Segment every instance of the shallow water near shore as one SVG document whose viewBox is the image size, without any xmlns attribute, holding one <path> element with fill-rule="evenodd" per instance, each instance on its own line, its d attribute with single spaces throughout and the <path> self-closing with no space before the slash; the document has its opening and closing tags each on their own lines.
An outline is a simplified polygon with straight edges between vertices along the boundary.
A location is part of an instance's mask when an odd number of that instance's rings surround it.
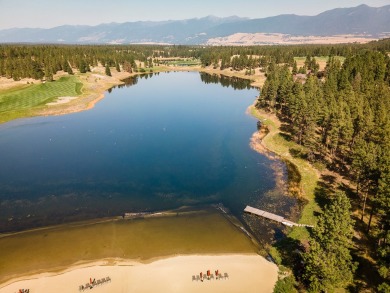
<svg viewBox="0 0 390 293">
<path fill-rule="evenodd" d="M 142 261 L 150 261 L 154 259 L 174 255 L 207 254 L 257 253 L 258 247 L 232 223 L 236 220 L 225 215 L 213 208 L 206 208 L 199 210 L 193 210 L 185 209 L 172 211 L 159 216 L 139 219 L 106 219 L 99 222 L 82 222 L 22 232 L 8 236 L 0 237 L 0 283 L 15 277 L 43 272 L 62 270 L 74 264 L 109 258 L 130 259 Z"/>
<path fill-rule="evenodd" d="M 179 72 L 131 78 L 126 85 L 110 90 L 106 97 L 91 110 L 68 115 L 17 120 L 0 126 L 0 152 L 4 154 L 0 168 L 0 231 L 12 231 L 94 218 L 120 215 L 126 212 L 155 211 L 187 206 L 222 203 L 236 216 L 250 226 L 257 221 L 241 212 L 247 204 L 277 212 L 285 216 L 296 201 L 285 196 L 282 189 L 277 188 L 274 162 L 254 151 L 249 147 L 249 140 L 256 127 L 256 120 L 244 112 L 259 92 L 250 87 L 248 81 L 218 77 L 192 72 Z M 282 164 L 276 167 L 286 173 Z"/>
</svg>

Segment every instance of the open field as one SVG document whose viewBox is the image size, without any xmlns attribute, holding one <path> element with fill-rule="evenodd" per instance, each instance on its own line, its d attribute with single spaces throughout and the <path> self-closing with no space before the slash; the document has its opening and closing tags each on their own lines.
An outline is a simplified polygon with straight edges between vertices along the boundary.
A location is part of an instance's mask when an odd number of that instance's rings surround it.
<svg viewBox="0 0 390 293">
<path fill-rule="evenodd" d="M 319 64 L 320 68 L 318 69 L 323 70 L 324 70 L 328 61 L 329 57 L 327 56 L 314 56 L 314 59 L 315 57 L 317 63 Z M 294 59 L 297 63 L 298 68 L 304 66 L 304 63 L 306 59 L 306 57 L 294 57 Z M 346 57 L 339 56 L 335 56 L 333 57 L 339 60 L 341 60 L 340 61 L 342 65 Z"/>
<path fill-rule="evenodd" d="M 167 60 L 166 65 L 181 66 L 197 66 L 201 64 L 199 60 L 177 60 L 173 61 L 168 61 Z"/>
</svg>

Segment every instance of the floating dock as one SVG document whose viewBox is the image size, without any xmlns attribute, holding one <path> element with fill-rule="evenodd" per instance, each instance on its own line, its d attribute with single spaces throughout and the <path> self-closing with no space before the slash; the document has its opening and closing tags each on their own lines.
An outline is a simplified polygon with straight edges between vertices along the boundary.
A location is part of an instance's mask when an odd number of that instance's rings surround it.
<svg viewBox="0 0 390 293">
<path fill-rule="evenodd" d="M 246 206 L 246 207 L 244 210 L 245 212 L 257 215 L 283 224 L 284 225 L 291 227 L 295 226 L 300 227 L 313 227 L 312 225 L 300 224 L 292 222 L 288 220 L 281 216 L 271 213 L 255 208 L 254 208 L 250 206 Z"/>
</svg>

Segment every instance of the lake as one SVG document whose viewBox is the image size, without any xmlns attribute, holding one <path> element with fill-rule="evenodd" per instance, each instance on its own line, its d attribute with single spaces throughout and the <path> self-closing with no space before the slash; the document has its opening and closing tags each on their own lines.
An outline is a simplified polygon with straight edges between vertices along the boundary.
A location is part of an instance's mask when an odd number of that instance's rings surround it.
<svg viewBox="0 0 390 293">
<path fill-rule="evenodd" d="M 188 206 L 194 207 L 222 203 L 236 216 L 250 226 L 251 220 L 242 212 L 246 204 L 287 215 L 295 201 L 276 188 L 275 175 L 275 164 L 285 172 L 283 163 L 270 160 L 252 150 L 249 145 L 250 136 L 256 131 L 257 120 L 246 113 L 247 107 L 252 104 L 259 90 L 250 87 L 247 81 L 213 76 L 191 72 L 173 72 L 136 77 L 128 80 L 126 85 L 111 89 L 101 101 L 91 110 L 67 115 L 16 120 L 0 126 L 0 152 L 2 156 L 0 167 L 0 231 L 14 231 L 33 227 L 108 216 L 120 215 L 126 212 L 156 211 Z"/>
</svg>

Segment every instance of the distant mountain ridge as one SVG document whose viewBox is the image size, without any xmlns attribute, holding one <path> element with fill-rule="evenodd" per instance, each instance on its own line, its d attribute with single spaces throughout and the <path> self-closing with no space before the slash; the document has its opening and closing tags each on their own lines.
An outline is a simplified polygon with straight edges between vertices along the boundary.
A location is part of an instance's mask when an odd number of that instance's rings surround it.
<svg viewBox="0 0 390 293">
<path fill-rule="evenodd" d="M 301 16 L 290 14 L 258 19 L 241 18 L 236 16 L 221 18 L 213 16 L 183 20 L 151 21 L 144 21 L 102 24 L 94 26 L 80 25 L 66 25 L 48 29 L 36 28 L 17 28 L 0 30 L 0 43 L 53 43 L 76 44 L 120 44 L 143 43 L 186 44 L 205 44 L 209 39 L 228 36 L 238 33 L 276 33 L 305 36 L 324 36 L 354 34 L 359 35 L 370 35 L 374 37 L 379 37 L 390 32 L 390 5 L 377 8 L 361 5 L 353 8 L 338 8 L 323 12 L 315 16 Z"/>
</svg>

